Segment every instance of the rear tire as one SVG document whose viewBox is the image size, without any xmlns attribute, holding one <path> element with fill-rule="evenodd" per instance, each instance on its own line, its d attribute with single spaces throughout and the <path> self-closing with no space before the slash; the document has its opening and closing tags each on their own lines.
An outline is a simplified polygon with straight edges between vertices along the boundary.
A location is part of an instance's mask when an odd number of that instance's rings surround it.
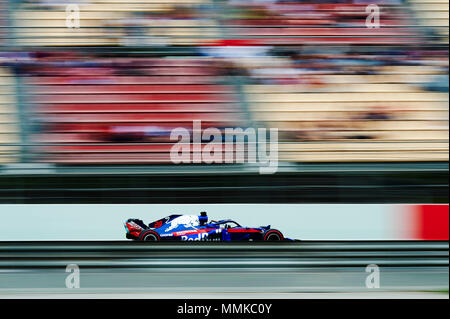
<svg viewBox="0 0 450 319">
<path fill-rule="evenodd" d="M 140 240 L 143 241 L 160 241 L 160 237 L 159 234 L 153 231 L 146 231 L 140 236 Z"/>
<path fill-rule="evenodd" d="M 283 241 L 284 239 L 284 238 L 283 234 L 279 231 L 275 229 L 269 229 L 264 233 L 263 240 L 266 241 Z"/>
</svg>

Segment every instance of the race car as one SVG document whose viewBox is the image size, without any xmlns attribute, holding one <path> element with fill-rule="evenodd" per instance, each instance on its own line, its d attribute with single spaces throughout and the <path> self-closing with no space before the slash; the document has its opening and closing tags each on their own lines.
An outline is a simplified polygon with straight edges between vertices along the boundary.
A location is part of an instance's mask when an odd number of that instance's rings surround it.
<svg viewBox="0 0 450 319">
<path fill-rule="evenodd" d="M 124 224 L 126 231 L 126 238 L 141 241 L 282 241 L 286 240 L 281 232 L 275 229 L 271 229 L 270 226 L 252 227 L 244 227 L 231 219 L 215 221 L 208 221 L 207 213 L 203 212 L 199 216 L 193 215 L 171 215 L 150 223 L 148 226 L 140 219 L 128 219 Z"/>
</svg>

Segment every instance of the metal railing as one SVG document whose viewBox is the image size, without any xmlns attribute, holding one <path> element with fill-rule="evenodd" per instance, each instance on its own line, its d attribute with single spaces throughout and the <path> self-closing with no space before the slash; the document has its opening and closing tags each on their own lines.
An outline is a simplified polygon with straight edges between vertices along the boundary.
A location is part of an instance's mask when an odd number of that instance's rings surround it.
<svg viewBox="0 0 450 319">
<path fill-rule="evenodd" d="M 174 293 L 181 292 L 268 292 L 285 293 L 289 292 L 360 291 L 370 291 L 365 283 L 367 275 L 366 268 L 370 264 L 379 267 L 381 283 L 379 291 L 448 290 L 449 245 L 447 241 L 438 242 L 398 241 L 352 241 L 330 242 L 324 241 L 277 244 L 271 243 L 222 243 L 188 243 L 184 244 L 125 242 L 0 242 L 0 293 L 21 292 L 33 290 L 43 293 L 57 289 L 62 293 L 77 293 L 76 289 L 64 289 L 65 267 L 72 263 L 80 268 L 81 288 L 78 292 L 122 292 L 133 288 L 145 293 L 160 292 Z"/>
</svg>

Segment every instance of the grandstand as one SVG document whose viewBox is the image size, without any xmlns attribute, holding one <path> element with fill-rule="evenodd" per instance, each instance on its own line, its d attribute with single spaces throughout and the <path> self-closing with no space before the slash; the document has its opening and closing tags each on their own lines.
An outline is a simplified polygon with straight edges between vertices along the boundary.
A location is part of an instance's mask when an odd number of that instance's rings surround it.
<svg viewBox="0 0 450 319">
<path fill-rule="evenodd" d="M 41 1 L 18 1 L 14 15 L 17 28 L 17 44 L 28 46 L 134 46 L 147 47 L 179 45 L 200 45 L 217 36 L 216 21 L 209 16 L 206 7 L 211 4 L 210 0 L 172 0 L 164 1 L 156 0 L 134 1 L 101 0 L 97 1 L 77 1 L 80 14 L 80 28 L 67 28 L 66 24 L 67 16 L 65 3 Z"/>
<path fill-rule="evenodd" d="M 407 2 L 385 0 L 379 3 L 381 11 L 380 28 L 372 29 L 365 26 L 366 4 L 362 2 L 291 2 L 285 1 L 244 3 L 236 1 L 214 3 L 209 0 L 174 0 L 169 2 L 151 1 L 83 1 L 79 3 L 81 28 L 74 30 L 65 26 L 67 16 L 64 5 L 45 1 L 18 1 L 10 15 L 14 23 L 15 44 L 36 47 L 110 47 L 109 51 L 51 51 L 31 52 L 31 60 L 21 69 L 24 89 L 20 100 L 27 105 L 27 140 L 37 145 L 29 149 L 31 162 L 70 163 L 170 163 L 168 132 L 178 126 L 188 127 L 193 119 L 201 120 L 209 126 L 230 127 L 253 125 L 278 128 L 281 132 L 280 159 L 287 162 L 448 161 L 448 91 L 442 83 L 448 76 L 448 50 L 439 45 L 445 38 L 437 42 L 433 32 L 442 36 L 442 27 L 448 24 L 444 0 L 415 0 Z M 113 47 L 129 46 L 131 39 L 140 40 L 131 45 L 143 49 L 140 54 L 124 51 L 114 53 Z M 235 81 L 235 74 L 243 77 L 243 81 Z M 263 47 L 259 54 L 251 51 Z M 416 27 L 410 25 L 412 21 L 418 21 Z M 157 56 L 150 59 L 145 52 Z M 216 10 L 224 10 L 222 17 Z"/>
<path fill-rule="evenodd" d="M 14 76 L 8 68 L 0 67 L 0 165 L 19 161 L 19 146 L 20 141 L 19 134 L 19 120 L 16 107 L 15 80 Z"/>
<path fill-rule="evenodd" d="M 448 161 L 448 93 L 428 91 L 419 86 L 421 82 L 442 72 L 440 66 L 382 66 L 373 74 L 351 74 L 337 75 L 330 71 L 313 70 L 306 76 L 293 76 L 283 84 L 259 84 L 247 85 L 246 90 L 254 119 L 270 127 L 279 127 L 287 143 L 280 144 L 281 158 L 288 161 L 326 161 L 330 162 L 343 161 Z M 272 83 L 283 82 L 273 78 Z M 304 83 L 292 85 L 295 81 Z"/>
<path fill-rule="evenodd" d="M 448 40 L 449 30 L 448 31 L 449 23 L 449 0 L 408 0 L 417 19 L 418 24 L 427 28 L 431 28 L 438 37 L 438 41 L 444 43 L 448 44 L 449 38 Z"/>
<path fill-rule="evenodd" d="M 372 29 L 366 26 L 367 13 L 366 8 L 370 2 L 339 1 L 335 3 L 331 1 L 294 1 L 254 2 L 249 4 L 245 2 L 233 1 L 228 17 L 229 23 L 237 28 L 236 35 L 241 38 L 248 39 L 249 43 L 256 45 L 283 45 L 314 44 L 318 45 L 342 43 L 351 44 L 380 44 L 419 43 L 421 37 L 419 31 L 405 27 L 410 25 L 411 16 L 405 6 L 395 1 L 377 1 L 381 14 L 380 27 Z"/>
<path fill-rule="evenodd" d="M 7 10 L 5 9 L 5 5 L 4 1 L 0 1 L 0 45 L 3 45 L 4 40 L 7 33 L 6 31 L 7 21 L 7 14 L 6 16 Z"/>
<path fill-rule="evenodd" d="M 448 201 L 441 190 L 449 188 L 438 177 L 448 160 L 448 0 L 385 0 L 377 2 L 381 12 L 379 28 L 367 28 L 366 23 L 368 2 L 363 0 L 273 1 L 172 0 L 168 1 L 150 0 L 122 1 L 114 0 L 91 0 L 77 1 L 80 11 L 80 28 L 67 28 L 66 6 L 58 1 L 22 1 L 14 1 L 0 2 L 0 36 L 0 173 L 16 174 L 11 163 L 50 168 L 45 174 L 53 172 L 99 174 L 104 169 L 110 173 L 135 171 L 149 173 L 192 175 L 194 180 L 180 182 L 180 188 L 199 183 L 194 177 L 200 174 L 221 174 L 222 178 L 200 181 L 228 189 L 247 183 L 246 173 L 257 171 L 253 165 L 173 165 L 168 155 L 174 142 L 169 140 L 170 132 L 175 126 L 191 129 L 193 120 L 201 120 L 204 127 L 263 127 L 279 129 L 279 156 L 286 180 L 250 180 L 256 196 L 261 196 L 258 187 L 286 186 L 296 188 L 276 195 L 287 201 L 296 199 L 300 192 L 314 201 L 319 195 L 304 190 L 298 174 L 307 174 L 307 183 L 316 183 L 309 170 L 329 175 L 316 177 L 325 184 L 336 185 L 351 178 L 334 175 L 336 171 L 380 171 L 387 184 L 409 185 L 411 176 L 406 174 L 398 180 L 386 172 L 393 171 L 413 172 L 419 181 L 414 192 L 396 189 L 410 196 L 425 194 L 425 201 Z M 148 188 L 158 189 L 165 181 L 155 179 Z M 421 171 L 432 171 L 437 174 L 428 180 Z M 357 183 L 366 183 L 372 178 L 368 172 Z M 365 196 L 363 192 L 352 191 L 352 196 Z M 20 201 L 28 196 L 20 193 Z"/>
<path fill-rule="evenodd" d="M 232 84 L 227 83 L 218 67 L 207 58 L 166 58 L 140 59 L 120 58 L 109 60 L 91 57 L 89 64 L 83 65 L 48 69 L 45 64 L 37 61 L 25 83 L 28 87 L 29 99 L 34 105 L 32 116 L 38 127 L 45 127 L 33 133 L 32 140 L 37 143 L 57 143 L 35 149 L 47 155 L 36 158 L 37 161 L 57 163 L 171 163 L 169 154 L 174 142 L 169 140 L 171 130 L 178 127 L 192 128 L 192 120 L 202 121 L 204 127 L 241 127 L 245 122 L 246 116 L 239 107 L 237 95 Z"/>
</svg>

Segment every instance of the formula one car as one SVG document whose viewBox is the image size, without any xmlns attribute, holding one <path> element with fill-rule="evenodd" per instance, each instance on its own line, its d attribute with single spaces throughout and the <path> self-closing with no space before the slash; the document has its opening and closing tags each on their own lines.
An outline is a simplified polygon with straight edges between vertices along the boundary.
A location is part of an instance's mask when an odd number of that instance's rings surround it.
<svg viewBox="0 0 450 319">
<path fill-rule="evenodd" d="M 125 238 L 142 241 L 281 241 L 286 240 L 281 232 L 275 229 L 271 229 L 270 226 L 263 226 L 255 228 L 251 227 L 243 227 L 233 220 L 224 220 L 208 222 L 208 218 L 205 212 L 202 212 L 200 216 L 190 215 L 171 215 L 158 220 L 147 225 L 140 219 L 128 219 L 124 225 L 127 232 Z"/>
</svg>

